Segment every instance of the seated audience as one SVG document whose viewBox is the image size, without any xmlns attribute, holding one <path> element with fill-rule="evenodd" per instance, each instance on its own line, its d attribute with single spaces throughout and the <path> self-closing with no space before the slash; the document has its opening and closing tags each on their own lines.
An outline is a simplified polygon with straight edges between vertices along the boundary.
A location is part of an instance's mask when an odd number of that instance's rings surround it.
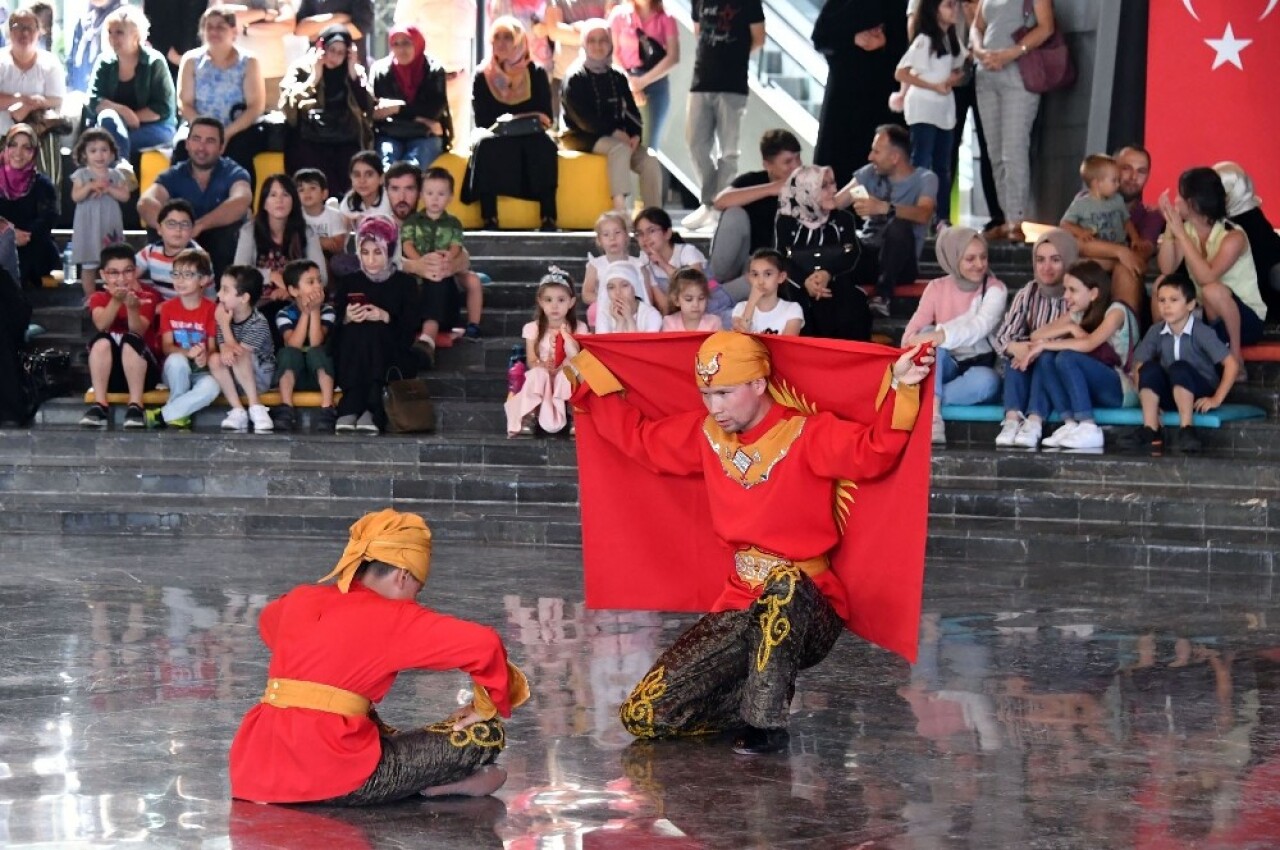
<svg viewBox="0 0 1280 850">
<path fill-rule="evenodd" d="M 1001 384 L 991 340 L 1004 315 L 1008 293 L 1004 283 L 989 273 L 987 243 L 975 229 L 949 226 L 939 233 L 935 246 L 936 257 L 946 276 L 930 281 L 903 333 L 901 346 L 932 345 L 936 360 L 932 439 L 934 445 L 946 445 L 945 426 L 941 413 L 942 404 L 974 405 L 987 403 L 999 394 Z"/>
<path fill-rule="evenodd" d="M 1150 176 L 1151 164 L 1150 154 L 1143 148 L 1136 145 L 1128 145 L 1116 152 L 1114 157 L 1119 167 L 1120 179 L 1119 191 L 1126 204 L 1130 218 L 1137 229 L 1141 244 L 1150 244 L 1150 252 L 1143 259 L 1148 264 L 1154 253 L 1154 246 L 1164 228 L 1164 219 L 1157 208 L 1147 206 L 1143 201 L 1143 193 Z"/>
<path fill-rule="evenodd" d="M 1122 446 L 1134 449 L 1159 449 L 1165 445 L 1160 415 L 1162 410 L 1177 410 L 1180 425 L 1168 441 L 1169 448 L 1182 453 L 1199 451 L 1201 443 L 1193 427 L 1194 413 L 1212 411 L 1224 402 L 1236 379 L 1239 367 L 1226 344 L 1195 317 L 1196 302 L 1194 282 L 1180 272 L 1164 276 L 1157 284 L 1154 300 L 1160 319 L 1148 331 L 1133 354 L 1134 382 L 1138 385 L 1144 425 L 1122 438 Z"/>
<path fill-rule="evenodd" d="M 373 103 L 363 68 L 352 48 L 352 37 L 345 25 L 335 24 L 324 29 L 310 50 L 288 70 L 281 84 L 280 106 L 287 120 L 286 169 L 291 172 L 304 168 L 317 168 L 325 173 L 332 193 L 342 197 L 350 188 L 348 166 L 356 152 L 371 149 L 373 138 L 369 116 Z"/>
<path fill-rule="evenodd" d="M 588 305 L 587 316 L 588 324 L 594 327 L 598 310 L 598 298 L 603 285 L 603 276 L 609 265 L 615 262 L 631 261 L 641 273 L 643 284 L 637 296 L 652 305 L 658 300 L 644 263 L 629 253 L 630 243 L 630 222 L 626 214 L 611 210 L 601 214 L 595 223 L 596 243 L 601 253 L 596 256 L 588 256 L 582 289 L 582 301 Z"/>
<path fill-rule="evenodd" d="M 379 429 L 373 418 L 373 411 L 381 408 L 380 391 L 388 379 L 388 372 L 395 368 L 405 375 L 414 374 L 410 347 L 420 326 L 415 283 L 411 275 L 396 270 L 391 260 L 393 249 L 399 242 L 399 232 L 394 220 L 380 216 L 369 216 L 360 221 L 356 231 L 360 269 L 337 280 L 334 304 L 335 315 L 339 318 L 333 350 L 336 355 L 337 380 L 343 391 L 337 410 L 336 432 L 378 434 Z"/>
<path fill-rule="evenodd" d="M 180 197 L 166 202 L 157 212 L 157 229 L 161 239 L 149 243 L 137 253 L 135 258 L 139 278 L 150 284 L 161 296 L 163 300 L 169 300 L 177 296 L 172 284 L 172 269 L 175 258 L 182 252 L 188 249 L 203 250 L 199 244 L 191 238 L 195 219 L 194 210 L 189 202 Z"/>
<path fill-rule="evenodd" d="M 539 202 L 543 231 L 556 230 L 556 192 L 558 181 L 557 145 L 545 131 L 552 126 L 552 102 L 550 84 L 546 71 L 531 62 L 526 29 L 513 17 L 500 17 L 489 26 L 490 54 L 482 64 L 473 86 L 473 107 L 478 136 L 469 160 L 462 193 L 463 203 L 479 202 L 485 229 L 498 230 L 497 199 L 500 194 Z"/>
<path fill-rule="evenodd" d="M 258 60 L 238 45 L 235 12 L 214 6 L 200 17 L 200 33 L 204 45 L 186 53 L 182 59 L 177 87 L 178 111 L 188 131 L 200 117 L 216 118 L 223 127 L 224 154 L 243 168 L 249 176 L 250 186 L 255 185 L 254 157 L 261 149 L 260 137 L 251 129 L 266 107 L 264 84 Z M 181 162 L 189 156 L 190 139 L 180 130 L 175 140 L 174 163 Z"/>
<path fill-rule="evenodd" d="M 749 263 L 748 276 L 753 289 L 747 300 L 736 305 L 733 309 L 733 330 L 746 333 L 785 335 L 799 336 L 805 324 L 803 310 L 797 302 L 781 300 L 778 289 L 787 283 L 786 263 L 782 255 L 774 249 L 764 248 L 755 251 Z"/>
<path fill-rule="evenodd" d="M 816 166 L 801 166 L 788 177 L 781 192 L 776 227 L 776 247 L 785 259 L 788 279 L 787 298 L 800 304 L 804 317 L 804 334 L 809 336 L 866 341 L 870 339 L 871 316 L 866 295 L 857 284 L 856 270 L 868 260 L 860 256 L 856 220 L 849 211 L 837 208 L 835 178 L 831 168 Z"/>
<path fill-rule="evenodd" d="M 625 213 L 628 209 L 627 199 L 631 192 L 632 172 L 639 176 L 641 197 L 647 205 L 661 208 L 663 175 L 660 163 L 641 142 L 642 124 L 627 78 L 611 66 L 612 45 L 609 27 L 603 19 L 596 19 L 583 25 L 583 47 L 581 56 L 568 72 L 562 97 L 565 129 L 560 141 L 567 149 L 602 154 L 607 158 L 610 192 L 615 210 Z"/>
<path fill-rule="evenodd" d="M 270 323 L 255 307 L 264 290 L 264 277 L 258 269 L 245 265 L 232 265 L 224 271 L 219 285 L 215 310 L 217 350 L 209 359 L 209 370 L 231 408 L 220 426 L 222 430 L 244 432 L 251 422 L 255 433 L 270 433 L 274 427 L 269 411 L 261 402 L 259 393 L 271 388 L 274 377 L 276 361 Z M 249 402 L 247 411 L 239 399 L 242 392 Z"/>
<path fill-rule="evenodd" d="M 276 314 L 276 329 L 281 339 L 277 360 L 277 370 L 281 404 L 272 417 L 277 430 L 292 431 L 296 423 L 294 404 L 294 391 L 320 391 L 321 407 L 316 416 L 315 429 L 322 433 L 331 433 L 336 422 L 334 365 L 327 349 L 327 343 L 336 321 L 333 305 L 328 301 L 319 266 L 309 259 L 290 261 L 284 268 L 283 280 L 291 301 Z"/>
<path fill-rule="evenodd" d="M 1032 247 L 1033 281 L 1017 291 L 995 335 L 993 345 L 1003 367 L 1005 416 L 995 442 L 996 446 L 1034 448 L 1039 444 L 1043 427 L 1042 416 L 1028 416 L 1033 376 L 1040 353 L 1032 341 L 1033 332 L 1053 322 L 1067 309 L 1064 297 L 1065 272 L 1077 261 L 1078 248 L 1074 238 L 1064 230 L 1054 228 L 1045 232 Z"/>
<path fill-rule="evenodd" d="M 37 141 L 36 131 L 28 124 L 15 124 L 5 133 L 4 149 L 0 159 L 0 265 L 25 286 L 38 287 L 44 276 L 61 266 L 61 257 L 52 236 L 52 230 L 57 214 L 57 201 L 55 189 L 49 178 L 38 172 L 36 167 Z"/>
<path fill-rule="evenodd" d="M 445 210 L 453 198 L 454 180 L 449 170 L 433 167 L 424 172 L 422 183 L 423 209 L 413 213 L 401 223 L 402 256 L 405 260 L 416 261 L 435 254 L 444 268 L 453 268 L 463 252 L 463 229 L 460 220 Z M 420 278 L 419 299 L 423 322 L 414 346 L 434 364 L 437 333 L 450 332 L 458 315 L 458 285 L 453 275 L 443 279 Z M 478 336 L 478 326 L 468 325 L 474 329 L 472 336 Z"/>
<path fill-rule="evenodd" d="M 72 158 L 78 169 L 71 174 L 71 199 L 74 204 L 73 226 L 72 263 L 79 267 L 81 284 L 86 298 L 93 294 L 96 286 L 99 257 L 102 247 L 124 241 L 124 229 L 121 205 L 131 198 L 130 173 L 117 166 L 119 157 L 114 137 L 103 128 L 91 128 L 82 132 L 72 152 Z"/>
<path fill-rule="evenodd" d="M 414 25 L 420 30 L 431 50 L 431 58 L 440 63 L 446 73 L 446 90 L 453 127 L 455 145 L 469 146 L 472 123 L 471 118 L 472 68 L 474 64 L 477 0 L 396 0 L 393 13 L 394 27 Z"/>
<path fill-rule="evenodd" d="M 327 203 L 329 196 L 327 179 L 321 169 L 299 169 L 293 176 L 297 189 L 309 235 L 318 239 L 326 258 L 344 251 L 349 231 L 346 217 L 337 209 Z"/>
<path fill-rule="evenodd" d="M 885 125 L 877 129 L 867 164 L 855 172 L 850 183 L 840 194 L 842 207 L 851 199 L 854 211 L 863 221 L 857 235 L 862 250 L 854 273 L 858 286 L 874 285 L 876 293 L 867 306 L 876 315 L 887 318 L 893 290 L 896 285 L 913 283 L 918 273 L 918 261 L 928 229 L 935 213 L 938 188 L 937 177 L 929 170 L 914 167 L 910 160 L 911 142 L 908 130 L 896 125 Z"/>
<path fill-rule="evenodd" d="M 138 279 L 132 249 L 126 244 L 112 244 L 102 249 L 99 258 L 104 287 L 89 296 L 87 307 L 94 331 L 88 345 L 88 365 L 94 400 L 80 420 L 80 426 L 88 428 L 105 428 L 110 421 L 109 394 L 127 392 L 129 398 L 123 425 L 127 429 L 146 428 L 143 394 L 157 385 L 160 374 L 157 356 L 161 345 L 155 319 L 162 300 L 160 294 Z"/>
<path fill-rule="evenodd" d="M 1112 274 L 1111 293 L 1136 313 L 1142 307 L 1146 261 L 1153 254 L 1154 246 L 1144 241 L 1130 217 L 1128 204 L 1120 193 L 1120 168 L 1116 160 L 1103 154 L 1093 154 L 1086 157 L 1079 168 L 1087 190 L 1075 197 L 1061 218 L 1060 227 L 1073 235 L 1076 239 L 1081 257 L 1093 259 Z"/>
<path fill-rule="evenodd" d="M 535 319 L 523 326 L 521 335 L 525 343 L 525 365 L 524 380 L 519 390 L 509 396 L 504 406 L 509 437 L 534 436 L 535 426 L 540 426 L 543 433 L 551 434 L 561 432 L 567 424 L 566 404 L 572 393 L 570 382 L 562 372 L 563 363 L 581 350 L 573 335 L 587 332 L 580 327 L 575 312 L 576 301 L 571 278 L 557 267 L 551 267 L 541 280 L 535 294 Z"/>
<path fill-rule="evenodd" d="M 66 73 L 54 55 L 38 47 L 40 25 L 37 16 L 28 9 L 18 9 L 9 14 L 8 23 L 9 46 L 0 48 L 0 132 L 7 132 L 17 124 L 25 124 L 37 133 L 37 141 L 41 141 L 47 133 L 62 122 L 60 111 L 67 90 Z M 47 158 L 43 162 L 46 171 L 56 178 L 61 176 L 60 163 L 50 163 Z M 49 167 L 56 164 L 57 170 Z"/>
<path fill-rule="evenodd" d="M 338 208 L 344 217 L 348 231 L 353 231 L 361 219 L 367 215 L 391 216 L 392 212 L 389 197 L 384 188 L 384 166 L 382 158 L 373 149 L 356 152 L 350 159 L 348 170 L 351 187 L 338 204 Z"/>
<path fill-rule="evenodd" d="M 640 332 L 645 333 L 659 332 L 662 328 L 662 315 L 652 306 L 640 299 L 637 295 L 643 285 L 641 276 L 632 263 L 626 261 L 611 264 L 605 271 L 605 296 L 598 311 L 595 332 L 599 334 Z"/>
<path fill-rule="evenodd" d="M 1166 275 L 1183 268 L 1197 287 L 1197 301 L 1204 310 L 1205 319 L 1229 345 L 1237 366 L 1243 370 L 1242 345 L 1253 345 L 1261 339 L 1267 308 L 1261 297 L 1258 276 L 1244 231 L 1228 220 L 1225 189 L 1217 173 L 1212 168 L 1200 167 L 1187 170 L 1179 177 L 1177 201 L 1171 201 L 1167 191 L 1161 194 L 1158 204 L 1168 224 L 1159 244 L 1158 263 L 1161 273 Z"/>
<path fill-rule="evenodd" d="M 261 189 L 258 210 L 253 218 L 245 221 L 240 230 L 234 261 L 236 265 L 247 265 L 258 269 L 263 279 L 262 291 L 252 299 L 252 306 L 259 307 L 259 295 L 264 303 L 272 305 L 271 315 L 289 298 L 283 280 L 283 270 L 288 262 L 306 258 L 324 269 L 324 256 L 319 240 L 308 233 L 297 190 L 291 178 L 282 173 L 267 177 Z"/>
<path fill-rule="evenodd" d="M 208 255 L 199 250 L 187 250 L 176 256 L 173 266 L 173 285 L 178 296 L 161 304 L 159 312 L 159 328 L 163 356 L 162 375 L 170 397 L 164 407 L 146 412 L 148 427 L 163 429 L 167 427 L 191 428 L 191 416 L 213 403 L 220 393 L 218 383 L 209 371 L 210 360 L 217 350 L 216 303 L 203 295 L 213 279 L 213 267 Z"/>
<path fill-rule="evenodd" d="M 1214 167 L 1223 183 L 1227 198 L 1227 212 L 1229 220 L 1243 231 L 1247 237 L 1258 278 L 1262 298 L 1267 308 L 1267 316 L 1274 322 L 1280 322 L 1280 236 L 1261 209 L 1261 201 L 1254 193 L 1253 183 L 1247 172 L 1235 162 L 1218 162 Z"/>
<path fill-rule="evenodd" d="M 669 285 L 668 296 L 670 311 L 663 319 L 662 330 L 671 332 L 686 331 L 714 332 L 724 329 L 720 317 L 707 311 L 711 291 L 705 273 L 693 268 L 683 268 L 676 272 Z"/>
<path fill-rule="evenodd" d="M 430 167 L 444 150 L 451 148 L 454 133 L 447 95 L 447 74 L 443 67 L 426 53 L 426 42 L 418 27 L 410 25 L 393 28 L 387 37 L 391 53 L 372 65 L 371 82 L 374 101 L 374 143 L 387 169 L 396 161 L 407 161 L 422 169 Z"/>
<path fill-rule="evenodd" d="M 746 277 L 748 260 L 754 251 L 775 246 L 775 222 L 778 211 L 778 199 L 784 183 L 794 170 L 802 165 L 800 141 L 787 129 L 771 129 L 762 134 L 759 146 L 764 169 L 740 174 L 716 196 L 714 205 L 720 216 L 711 247 L 708 273 L 736 301 L 744 301 L 750 293 L 750 284 Z"/>
<path fill-rule="evenodd" d="M 1138 344 L 1139 331 L 1136 316 L 1122 300 L 1112 300 L 1110 292 L 1111 276 L 1096 261 L 1088 260 L 1074 264 L 1064 278 L 1065 313 L 1032 333 L 1033 350 L 1039 350 L 1039 363 L 1032 380 L 1030 410 L 1044 419 L 1054 410 L 1062 415 L 1065 423 L 1042 441 L 1044 446 L 1073 449 L 1102 449 L 1105 438 L 1094 417 L 1094 405 L 1109 408 L 1135 406 L 1139 401 L 1129 378 L 1133 350 Z"/>
<path fill-rule="evenodd" d="M 175 164 L 158 176 L 152 186 L 143 193 L 138 203 L 138 214 L 145 226 L 155 231 L 159 230 L 158 214 L 168 200 L 179 198 L 189 201 L 196 216 L 189 236 L 207 249 L 217 272 L 231 264 L 237 245 L 240 229 L 251 205 L 253 194 L 249 174 L 237 163 L 223 154 L 225 139 L 223 126 L 216 118 L 201 116 L 192 121 L 187 141 L 190 159 Z"/>
<path fill-rule="evenodd" d="M 175 89 L 166 61 L 160 53 L 145 45 L 149 30 L 148 18 L 136 7 L 124 5 L 107 16 L 107 32 L 110 50 L 102 54 L 94 67 L 88 94 L 88 109 L 93 124 L 113 135 L 120 158 L 129 161 L 134 150 L 168 146 L 172 143 L 176 127 Z"/>
<path fill-rule="evenodd" d="M 671 216 L 663 208 L 650 206 L 641 210 L 634 218 L 635 235 L 642 252 L 640 259 L 642 276 L 649 291 L 647 296 L 638 290 L 636 295 L 643 300 L 652 299 L 653 304 L 661 313 L 670 307 L 668 291 L 670 281 L 676 272 L 684 267 L 703 271 L 707 260 L 700 250 L 686 241 L 674 230 Z M 731 322 L 732 299 L 717 286 L 713 286 L 708 310 L 721 317 L 723 323 Z"/>
</svg>

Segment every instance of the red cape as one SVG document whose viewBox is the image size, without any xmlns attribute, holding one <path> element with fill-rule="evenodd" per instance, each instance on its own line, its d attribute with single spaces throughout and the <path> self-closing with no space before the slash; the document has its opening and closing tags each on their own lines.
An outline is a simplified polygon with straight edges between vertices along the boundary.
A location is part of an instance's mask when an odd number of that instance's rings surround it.
<svg viewBox="0 0 1280 850">
<path fill-rule="evenodd" d="M 702 477 L 658 475 L 642 469 L 600 436 L 588 414 L 576 419 L 586 601 L 589 607 L 706 612 L 723 589 L 733 554 L 711 531 L 710 506 Z M 858 481 L 842 541 L 832 554 L 832 567 L 846 588 L 852 612 L 845 625 L 856 634 L 914 662 L 916 657 L 927 529 L 930 463 L 930 417 L 933 377 L 921 389 L 921 414 L 900 464 L 884 478 Z M 767 335 L 759 337 L 771 351 L 774 384 L 783 379 L 816 411 L 829 411 L 848 421 L 871 423 L 885 370 L 901 354 L 900 350 L 864 343 Z M 627 400 L 648 418 L 655 419 L 703 407 L 693 373 L 696 352 L 707 333 L 668 333 L 584 336 L 579 341 L 616 375 L 627 390 Z M 689 452 L 707 451 L 703 444 L 689 446 Z"/>
</svg>

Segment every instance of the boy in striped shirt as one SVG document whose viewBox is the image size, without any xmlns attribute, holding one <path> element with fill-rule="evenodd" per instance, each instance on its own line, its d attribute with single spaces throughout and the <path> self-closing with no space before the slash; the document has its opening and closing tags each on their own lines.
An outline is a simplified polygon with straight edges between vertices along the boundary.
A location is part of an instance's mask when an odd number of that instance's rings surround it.
<svg viewBox="0 0 1280 850">
<path fill-rule="evenodd" d="M 222 430 L 246 432 L 251 421 L 255 433 L 271 432 L 274 428 L 269 411 L 260 401 L 259 392 L 271 388 L 277 363 L 269 322 L 255 307 L 263 289 L 262 273 L 251 266 L 232 265 L 223 272 L 217 294 L 218 306 L 216 311 L 218 352 L 210 358 L 209 369 L 221 389 L 231 408 L 221 425 Z M 250 402 L 247 412 L 240 400 L 241 390 Z"/>
</svg>

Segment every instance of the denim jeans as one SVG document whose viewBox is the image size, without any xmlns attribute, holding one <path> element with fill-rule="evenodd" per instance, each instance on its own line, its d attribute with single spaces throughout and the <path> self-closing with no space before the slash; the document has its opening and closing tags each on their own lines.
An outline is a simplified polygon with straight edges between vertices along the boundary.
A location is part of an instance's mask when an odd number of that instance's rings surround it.
<svg viewBox="0 0 1280 850">
<path fill-rule="evenodd" d="M 936 394 L 941 404 L 961 405 L 965 406 L 982 404 L 995 398 L 1000 390 L 1001 380 L 995 369 L 984 366 L 972 366 L 961 374 L 959 365 L 948 349 L 937 348 L 936 352 Z"/>
<path fill-rule="evenodd" d="M 1123 390 L 1119 377 L 1114 370 L 1087 354 L 1069 351 L 1042 353 L 1037 360 L 1031 386 L 1030 413 L 1044 417 L 1056 411 L 1065 417 L 1077 420 L 1092 420 L 1094 416 L 1094 404 L 1104 407 L 1119 407 L 1123 402 Z"/>
<path fill-rule="evenodd" d="M 1032 378 L 1040 360 L 1034 361 L 1028 371 L 1020 371 L 1012 367 L 1011 358 L 1005 357 L 1003 361 L 1004 365 L 1003 405 L 1006 412 L 1011 412 L 1023 413 L 1027 412 L 1031 394 Z"/>
<path fill-rule="evenodd" d="M 207 371 L 192 376 L 192 362 L 182 351 L 167 355 L 162 368 L 163 379 L 170 393 L 168 402 L 161 410 L 161 415 L 166 422 L 171 422 L 189 417 L 212 404 L 221 392 L 216 380 Z"/>
<path fill-rule="evenodd" d="M 134 149 L 145 149 L 172 145 L 176 127 L 174 120 L 143 123 L 137 128 L 130 129 L 116 111 L 108 109 L 97 114 L 96 125 L 110 133 L 116 141 L 120 158 L 128 161 Z"/>
<path fill-rule="evenodd" d="M 382 159 L 384 168 L 389 168 L 392 163 L 400 161 L 407 161 L 423 170 L 431 166 L 441 153 L 443 148 L 443 139 L 438 136 L 427 136 L 415 139 L 397 139 L 378 134 L 375 141 L 376 148 Z"/>
<path fill-rule="evenodd" d="M 911 152 L 911 161 L 916 168 L 925 168 L 934 172 L 938 180 L 936 215 L 937 221 L 950 221 L 951 175 L 950 171 L 954 138 L 953 130 L 940 128 L 928 123 L 910 124 Z"/>
<path fill-rule="evenodd" d="M 642 135 L 642 145 L 657 150 L 661 149 L 662 136 L 670 106 L 670 77 L 665 77 L 651 84 L 643 90 L 647 102 L 641 109 L 643 126 Z"/>
</svg>

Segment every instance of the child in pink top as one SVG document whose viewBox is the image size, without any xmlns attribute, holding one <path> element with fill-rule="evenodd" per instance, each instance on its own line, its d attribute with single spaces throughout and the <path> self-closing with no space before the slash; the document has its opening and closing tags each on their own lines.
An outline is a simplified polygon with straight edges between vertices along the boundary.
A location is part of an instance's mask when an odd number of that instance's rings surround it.
<svg viewBox="0 0 1280 850">
<path fill-rule="evenodd" d="M 937 239 L 936 253 L 939 264 L 948 274 L 929 283 L 904 333 L 902 344 L 906 347 L 924 343 L 935 345 L 937 362 L 933 420 L 933 443 L 945 445 L 945 428 L 941 415 L 942 404 L 975 405 L 990 401 L 1000 391 L 1001 381 L 995 369 L 995 354 L 990 339 L 1002 319 L 1007 299 L 1007 289 L 1001 281 L 989 275 L 987 245 L 979 233 L 971 228 L 953 227 L 943 230 Z"/>
<path fill-rule="evenodd" d="M 508 437 L 533 437 L 535 421 L 548 435 L 563 430 L 567 423 L 566 402 L 571 396 L 572 388 L 561 370 L 565 360 L 576 355 L 580 349 L 573 335 L 587 332 L 580 326 L 574 312 L 576 303 L 572 279 L 564 272 L 553 265 L 541 280 L 535 295 L 536 305 L 535 319 L 524 326 L 521 333 L 526 345 L 526 370 L 523 386 L 505 402 Z"/>
<path fill-rule="evenodd" d="M 673 311 L 663 319 L 661 331 L 718 331 L 722 329 L 722 323 L 719 317 L 706 311 L 710 296 L 710 290 L 708 280 L 701 270 L 687 267 L 678 271 L 670 282 L 668 295 Z"/>
</svg>

